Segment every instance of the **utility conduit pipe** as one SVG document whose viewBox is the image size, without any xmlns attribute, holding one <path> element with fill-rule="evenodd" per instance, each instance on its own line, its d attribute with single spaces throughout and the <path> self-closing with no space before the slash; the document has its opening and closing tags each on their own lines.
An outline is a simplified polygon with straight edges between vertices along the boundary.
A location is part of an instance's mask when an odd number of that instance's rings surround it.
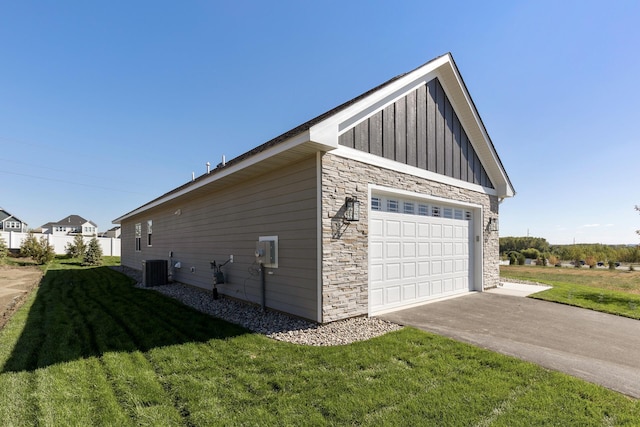
<svg viewBox="0 0 640 427">
<path fill-rule="evenodd" d="M 265 268 L 263 263 L 260 263 L 261 281 L 261 299 L 262 299 L 261 303 L 262 311 L 265 312 L 266 310 L 266 283 L 265 272 Z"/>
</svg>

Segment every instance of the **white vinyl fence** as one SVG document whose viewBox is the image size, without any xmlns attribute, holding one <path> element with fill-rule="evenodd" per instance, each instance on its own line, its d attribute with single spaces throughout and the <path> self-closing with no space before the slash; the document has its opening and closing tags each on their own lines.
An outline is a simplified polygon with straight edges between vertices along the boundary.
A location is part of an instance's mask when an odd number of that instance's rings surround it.
<svg viewBox="0 0 640 427">
<path fill-rule="evenodd" d="M 65 250 L 67 243 L 73 243 L 74 236 L 56 236 L 48 234 L 33 233 L 38 239 L 45 237 L 50 245 L 54 247 L 55 253 L 61 255 L 66 253 Z M 117 238 L 112 238 L 98 237 L 97 239 L 101 246 L 104 256 L 121 256 L 121 240 Z M 27 237 L 28 233 L 12 232 L 0 232 L 0 235 L 4 240 L 8 248 L 16 250 L 20 249 L 23 240 Z M 92 238 L 85 236 L 84 240 L 87 245 Z"/>
</svg>

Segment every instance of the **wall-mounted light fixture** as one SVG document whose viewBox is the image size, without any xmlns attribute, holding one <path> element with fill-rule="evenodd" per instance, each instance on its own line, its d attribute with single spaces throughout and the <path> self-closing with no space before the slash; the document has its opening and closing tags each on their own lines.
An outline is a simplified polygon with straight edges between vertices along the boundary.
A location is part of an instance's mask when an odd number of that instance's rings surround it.
<svg viewBox="0 0 640 427">
<path fill-rule="evenodd" d="M 360 202 L 358 201 L 356 197 L 347 197 L 345 201 L 345 205 L 344 220 L 351 222 L 359 221 Z"/>
<path fill-rule="evenodd" d="M 489 231 L 494 232 L 498 232 L 499 229 L 498 224 L 498 219 L 496 218 L 491 217 L 490 219 L 489 217 L 488 229 Z"/>
</svg>

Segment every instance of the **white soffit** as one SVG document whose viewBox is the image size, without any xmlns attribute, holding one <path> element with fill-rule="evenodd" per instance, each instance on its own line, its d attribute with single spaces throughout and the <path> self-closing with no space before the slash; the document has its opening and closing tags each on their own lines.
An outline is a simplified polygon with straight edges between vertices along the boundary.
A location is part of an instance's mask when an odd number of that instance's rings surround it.
<svg viewBox="0 0 640 427">
<path fill-rule="evenodd" d="M 449 61 L 449 55 L 444 55 L 401 77 L 397 80 L 377 90 L 365 98 L 344 109 L 327 119 L 313 126 L 310 130 L 312 140 L 327 145 L 332 145 L 337 148 L 338 136 L 376 113 L 437 76 L 436 69 Z"/>
</svg>

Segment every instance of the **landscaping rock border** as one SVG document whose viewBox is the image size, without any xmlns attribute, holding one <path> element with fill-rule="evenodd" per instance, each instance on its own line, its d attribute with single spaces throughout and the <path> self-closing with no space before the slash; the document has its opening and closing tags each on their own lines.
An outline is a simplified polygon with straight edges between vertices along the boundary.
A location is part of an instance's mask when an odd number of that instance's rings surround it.
<svg viewBox="0 0 640 427">
<path fill-rule="evenodd" d="M 326 324 L 320 324 L 268 309 L 265 312 L 258 306 L 222 296 L 218 299 L 214 300 L 210 291 L 178 283 L 146 288 L 142 286 L 142 279 L 141 272 L 124 266 L 112 267 L 137 281 L 135 287 L 156 291 L 175 299 L 199 311 L 244 327 L 252 331 L 263 334 L 272 339 L 303 345 L 320 346 L 344 345 L 373 338 L 403 328 L 400 325 L 373 317 L 357 317 L 338 321 Z"/>
</svg>

